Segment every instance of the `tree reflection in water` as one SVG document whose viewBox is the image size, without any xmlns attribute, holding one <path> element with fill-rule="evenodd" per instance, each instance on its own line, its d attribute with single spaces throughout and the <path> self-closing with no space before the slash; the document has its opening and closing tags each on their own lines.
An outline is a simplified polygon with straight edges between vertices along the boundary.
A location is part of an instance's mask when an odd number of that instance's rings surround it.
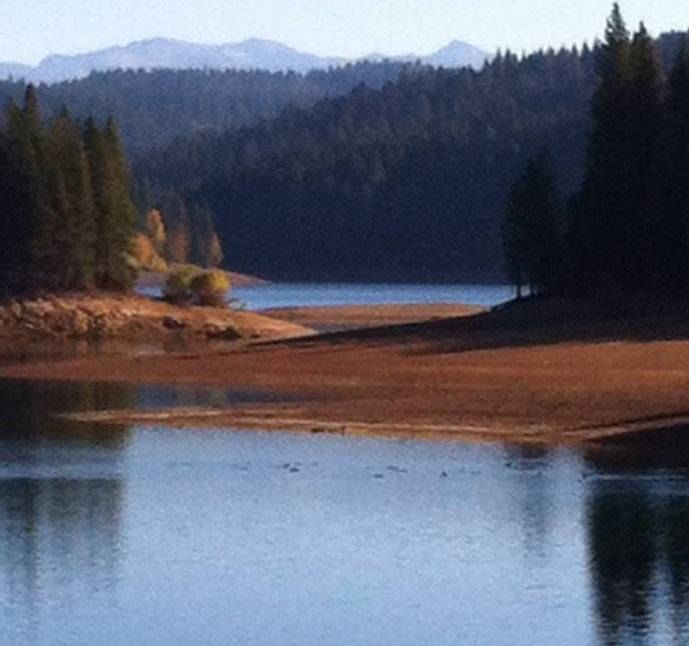
<svg viewBox="0 0 689 646">
<path fill-rule="evenodd" d="M 548 465 L 553 456 L 549 450 L 538 446 L 525 446 L 512 445 L 504 447 L 505 464 L 513 482 L 508 489 L 512 504 L 512 512 L 521 529 L 526 552 L 539 561 L 546 560 L 548 552 L 548 540 L 555 514 L 556 494 L 553 490 L 553 483 L 548 472 Z"/>
<path fill-rule="evenodd" d="M 686 492 L 689 481 L 687 444 L 675 430 L 671 433 L 660 432 L 657 443 L 637 438 L 589 452 L 586 460 L 596 471 L 589 490 L 588 537 L 590 568 L 599 635 L 602 643 L 612 645 L 631 643 L 652 643 L 654 628 L 662 622 L 669 626 L 675 644 L 689 644 L 689 497 Z"/>
<path fill-rule="evenodd" d="M 123 447 L 128 437 L 126 429 L 119 425 L 87 424 L 72 424 L 56 416 L 60 413 L 132 408 L 137 402 L 137 387 L 124 384 L 28 382 L 22 381 L 0 381 L 0 417 L 2 424 L 0 431 L 0 442 L 6 453 L 11 450 L 13 442 L 25 452 L 40 448 L 42 443 L 58 438 L 66 442 L 89 446 L 99 446 L 111 448 Z"/>
<path fill-rule="evenodd" d="M 118 458 L 127 441 L 127 429 L 119 426 L 71 424 L 56 417 L 54 413 L 130 407 L 136 401 L 136 388 L 97 384 L 32 384 L 20 382 L 1 382 L 0 387 L 0 509 L 0 607 L 6 614 L 4 625 L 31 625 L 38 620 L 35 609 L 41 605 L 42 589 L 53 589 L 56 583 L 67 594 L 52 602 L 67 605 L 92 594 L 112 588 L 117 575 L 120 544 L 123 485 L 116 468 Z"/>
</svg>

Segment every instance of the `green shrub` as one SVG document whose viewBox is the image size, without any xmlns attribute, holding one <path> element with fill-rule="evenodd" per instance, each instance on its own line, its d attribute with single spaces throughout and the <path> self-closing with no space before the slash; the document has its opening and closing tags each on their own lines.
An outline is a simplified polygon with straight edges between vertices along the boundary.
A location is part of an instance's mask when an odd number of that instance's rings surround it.
<svg viewBox="0 0 689 646">
<path fill-rule="evenodd" d="M 194 298 L 194 292 L 192 285 L 195 279 L 200 273 L 200 269 L 191 265 L 177 265 L 169 272 L 164 288 L 163 295 L 166 300 L 172 303 L 179 304 L 191 304 Z"/>
<path fill-rule="evenodd" d="M 219 307 L 226 306 L 227 302 L 226 298 L 231 286 L 229 278 L 226 272 L 219 270 L 210 270 L 199 273 L 193 277 L 191 284 L 191 291 L 193 295 L 193 300 L 199 305 Z"/>
</svg>

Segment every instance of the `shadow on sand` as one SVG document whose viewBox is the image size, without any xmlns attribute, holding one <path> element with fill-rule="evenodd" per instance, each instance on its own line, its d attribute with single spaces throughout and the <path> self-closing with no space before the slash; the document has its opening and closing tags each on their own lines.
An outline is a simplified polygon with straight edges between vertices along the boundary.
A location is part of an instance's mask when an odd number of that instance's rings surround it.
<svg viewBox="0 0 689 646">
<path fill-rule="evenodd" d="M 534 298 L 518 302 L 514 301 L 473 316 L 420 322 L 322 334 L 317 337 L 280 342 L 296 347 L 304 347 L 320 343 L 337 344 L 346 342 L 385 343 L 422 342 L 426 344 L 422 349 L 415 348 L 409 352 L 425 354 L 456 353 L 480 350 L 551 345 L 573 342 L 601 343 L 627 341 L 645 342 L 689 339 L 689 303 L 638 299 L 611 302 L 585 299 L 546 299 Z"/>
</svg>

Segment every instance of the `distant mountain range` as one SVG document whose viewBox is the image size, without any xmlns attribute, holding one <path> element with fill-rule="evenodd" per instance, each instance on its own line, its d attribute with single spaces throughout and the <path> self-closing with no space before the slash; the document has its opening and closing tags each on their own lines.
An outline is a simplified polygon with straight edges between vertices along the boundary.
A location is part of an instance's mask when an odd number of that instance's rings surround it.
<svg viewBox="0 0 689 646">
<path fill-rule="evenodd" d="M 262 69 L 270 71 L 290 70 L 301 73 L 346 64 L 349 59 L 334 57 L 319 57 L 269 40 L 253 39 L 234 44 L 216 45 L 197 44 L 173 39 L 157 38 L 78 55 L 50 55 L 35 66 L 13 63 L 0 63 L 0 79 L 21 78 L 34 82 L 53 83 L 86 77 L 93 71 L 103 71 L 115 69 L 155 69 L 159 68 L 178 69 Z M 481 67 L 489 55 L 473 45 L 455 40 L 447 46 L 428 56 L 417 56 L 413 54 L 402 56 L 388 56 L 381 54 L 372 54 L 356 60 L 373 60 L 420 61 L 429 65 L 449 67 Z"/>
</svg>

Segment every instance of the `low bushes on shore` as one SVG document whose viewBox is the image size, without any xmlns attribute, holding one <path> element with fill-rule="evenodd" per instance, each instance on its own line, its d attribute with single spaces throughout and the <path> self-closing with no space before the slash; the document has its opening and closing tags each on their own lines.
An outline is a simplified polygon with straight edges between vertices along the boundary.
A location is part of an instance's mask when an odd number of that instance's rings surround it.
<svg viewBox="0 0 689 646">
<path fill-rule="evenodd" d="M 163 296 L 169 302 L 179 305 L 190 305 L 194 304 L 205 306 L 222 307 L 227 304 L 227 295 L 231 288 L 231 283 L 226 272 L 219 270 L 204 270 L 192 265 L 181 265 L 174 268 L 169 274 L 164 287 Z"/>
</svg>

